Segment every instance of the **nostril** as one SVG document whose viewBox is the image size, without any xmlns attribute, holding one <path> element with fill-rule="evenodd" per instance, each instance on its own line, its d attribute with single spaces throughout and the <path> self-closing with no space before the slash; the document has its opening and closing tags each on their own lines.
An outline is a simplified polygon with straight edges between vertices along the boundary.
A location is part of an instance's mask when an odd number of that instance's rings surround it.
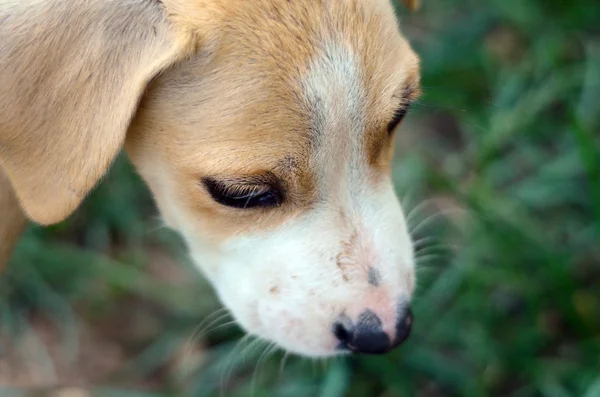
<svg viewBox="0 0 600 397">
<path fill-rule="evenodd" d="M 410 308 L 405 308 L 403 314 L 398 316 L 398 321 L 396 325 L 396 335 L 394 345 L 398 345 L 403 342 L 409 337 L 412 327 L 413 321 L 413 317 L 412 312 Z"/>
<path fill-rule="evenodd" d="M 343 324 L 339 323 L 335 323 L 334 326 L 333 332 L 336 337 L 341 343 L 343 347 L 347 347 L 348 343 L 350 343 L 352 338 L 352 334 L 351 333 Z"/>
<path fill-rule="evenodd" d="M 353 333 L 350 335 L 351 339 L 346 345 L 350 350 L 357 353 L 374 354 L 379 354 L 387 352 L 391 348 L 390 337 L 383 331 L 381 319 L 371 310 L 367 310 L 360 314 L 356 325 L 353 329 Z"/>
<path fill-rule="evenodd" d="M 387 352 L 391 348 L 390 343 L 390 339 L 386 333 L 380 330 L 372 329 L 362 329 L 357 332 L 354 341 L 355 348 L 356 352 L 368 354 L 381 354 Z"/>
<path fill-rule="evenodd" d="M 398 311 L 395 335 L 389 335 L 383 329 L 383 325 L 381 320 L 372 310 L 367 310 L 360 314 L 355 324 L 349 318 L 342 316 L 333 326 L 332 332 L 339 341 L 338 349 L 344 349 L 349 350 L 355 353 L 374 354 L 379 354 L 386 353 L 400 344 L 407 339 L 411 331 L 413 319 L 411 310 L 406 305 L 402 305 Z"/>
</svg>

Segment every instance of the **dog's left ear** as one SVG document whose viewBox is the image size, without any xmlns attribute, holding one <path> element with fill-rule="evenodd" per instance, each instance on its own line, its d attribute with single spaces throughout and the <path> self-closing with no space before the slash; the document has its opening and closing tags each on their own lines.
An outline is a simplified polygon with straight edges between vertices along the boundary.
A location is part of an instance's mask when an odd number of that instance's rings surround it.
<svg viewBox="0 0 600 397">
<path fill-rule="evenodd" d="M 30 219 L 42 224 L 52 224 L 60 221 L 72 213 L 107 170 L 119 151 L 144 90 L 156 75 L 182 58 L 192 49 L 192 36 L 175 29 L 168 21 L 161 1 L 155 0 L 47 0 L 16 2 L 0 10 L 0 162 L 11 182 L 22 207 Z"/>
</svg>

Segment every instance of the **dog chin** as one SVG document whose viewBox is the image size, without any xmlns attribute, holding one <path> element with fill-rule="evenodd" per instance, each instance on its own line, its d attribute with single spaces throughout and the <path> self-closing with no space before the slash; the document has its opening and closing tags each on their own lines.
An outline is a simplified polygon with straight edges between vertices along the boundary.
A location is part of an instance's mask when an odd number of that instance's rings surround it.
<svg viewBox="0 0 600 397">
<path fill-rule="evenodd" d="M 246 320 L 248 316 L 244 315 L 237 316 L 235 310 L 225 305 L 232 313 L 237 322 L 246 333 L 273 344 L 284 351 L 308 358 L 330 357 L 343 354 L 348 354 L 347 350 L 341 348 L 339 343 L 332 334 L 330 329 L 326 329 L 316 332 L 304 324 L 300 317 L 288 317 L 283 313 L 269 310 L 268 306 L 258 303 L 255 311 L 256 319 L 252 320 Z"/>
</svg>

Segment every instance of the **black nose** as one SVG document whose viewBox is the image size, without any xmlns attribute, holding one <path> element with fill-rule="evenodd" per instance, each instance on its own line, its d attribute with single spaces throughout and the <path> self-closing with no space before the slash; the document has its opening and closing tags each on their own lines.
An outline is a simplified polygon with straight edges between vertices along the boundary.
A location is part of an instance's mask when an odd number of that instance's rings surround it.
<svg viewBox="0 0 600 397">
<path fill-rule="evenodd" d="M 340 348 L 344 348 L 356 353 L 373 354 L 381 354 L 390 351 L 408 338 L 412 325 L 412 314 L 409 308 L 399 312 L 398 320 L 396 325 L 394 339 L 390 341 L 390 336 L 382 330 L 382 324 L 380 318 L 373 312 L 369 310 L 362 313 L 359 317 L 356 325 L 353 325 L 349 319 L 345 318 L 335 324 L 333 331 L 335 335 L 340 342 Z"/>
</svg>

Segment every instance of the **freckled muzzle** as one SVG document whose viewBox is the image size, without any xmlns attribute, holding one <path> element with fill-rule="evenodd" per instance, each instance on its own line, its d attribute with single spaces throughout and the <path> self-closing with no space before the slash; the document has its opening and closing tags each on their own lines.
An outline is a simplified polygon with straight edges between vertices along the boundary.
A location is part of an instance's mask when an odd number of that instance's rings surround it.
<svg viewBox="0 0 600 397">
<path fill-rule="evenodd" d="M 408 307 L 403 307 L 399 312 L 396 323 L 395 330 L 395 335 L 391 336 L 383 330 L 381 319 L 372 310 L 366 310 L 360 314 L 355 324 L 346 316 L 340 316 L 340 319 L 333 325 L 333 333 L 339 341 L 338 349 L 348 350 L 354 353 L 373 354 L 381 354 L 386 353 L 398 346 L 407 339 L 410 334 L 413 320 L 412 315 L 412 310 Z"/>
</svg>

